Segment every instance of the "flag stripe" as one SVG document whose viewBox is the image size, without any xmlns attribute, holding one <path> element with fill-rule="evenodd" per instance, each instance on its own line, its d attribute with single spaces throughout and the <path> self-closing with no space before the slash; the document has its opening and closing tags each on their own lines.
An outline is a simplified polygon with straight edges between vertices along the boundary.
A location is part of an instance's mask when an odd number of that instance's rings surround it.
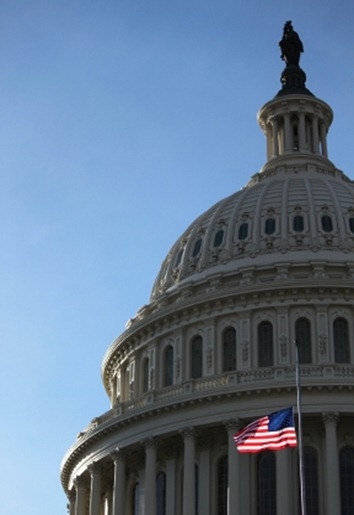
<svg viewBox="0 0 354 515">
<path fill-rule="evenodd" d="M 273 450 L 280 450 L 289 447 L 297 447 L 297 441 L 293 418 L 292 408 L 288 408 L 259 419 L 251 423 L 236 434 L 233 438 L 239 452 L 244 453 L 252 453 L 259 452 L 266 449 Z M 271 425 L 272 430 L 268 429 Z"/>
</svg>

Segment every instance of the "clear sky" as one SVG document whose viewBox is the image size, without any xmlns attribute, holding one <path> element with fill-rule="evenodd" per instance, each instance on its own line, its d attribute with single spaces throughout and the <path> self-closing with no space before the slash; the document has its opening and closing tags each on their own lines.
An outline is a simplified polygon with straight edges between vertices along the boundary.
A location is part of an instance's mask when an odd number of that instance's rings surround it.
<svg viewBox="0 0 354 515">
<path fill-rule="evenodd" d="M 0 0 L 0 226 L 1 462 L 0 471 L 1 511 L 4 515 L 65 515 L 67 502 L 60 485 L 60 461 L 80 430 L 110 407 L 99 376 L 102 358 L 110 343 L 123 331 L 127 320 L 148 301 L 153 281 L 168 250 L 186 227 L 212 204 L 240 189 L 265 164 L 265 139 L 255 120 L 258 109 L 281 89 L 279 79 L 283 66 L 278 47 L 284 22 L 291 19 L 306 48 L 300 64 L 307 74 L 307 88 L 334 108 L 335 117 L 328 140 L 330 159 L 353 179 L 354 115 L 354 3 L 348 0 L 296 0 Z"/>
</svg>

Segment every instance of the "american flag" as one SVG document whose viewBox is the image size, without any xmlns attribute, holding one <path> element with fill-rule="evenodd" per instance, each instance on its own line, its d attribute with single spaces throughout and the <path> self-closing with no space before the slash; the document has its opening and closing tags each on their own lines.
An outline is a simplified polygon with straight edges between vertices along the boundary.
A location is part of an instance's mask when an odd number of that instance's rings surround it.
<svg viewBox="0 0 354 515">
<path fill-rule="evenodd" d="M 293 408 L 287 408 L 256 420 L 237 433 L 233 437 L 237 450 L 242 453 L 256 453 L 265 450 L 280 450 L 289 447 L 296 447 L 297 443 L 296 434 L 294 425 Z"/>
</svg>

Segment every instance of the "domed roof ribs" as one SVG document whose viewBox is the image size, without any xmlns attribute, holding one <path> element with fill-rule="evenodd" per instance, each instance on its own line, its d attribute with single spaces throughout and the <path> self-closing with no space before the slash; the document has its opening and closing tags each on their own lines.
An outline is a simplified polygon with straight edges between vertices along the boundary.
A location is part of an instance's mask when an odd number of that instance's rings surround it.
<svg viewBox="0 0 354 515">
<path fill-rule="evenodd" d="M 261 212 L 263 208 L 263 200 L 266 193 L 269 188 L 270 183 L 264 183 L 260 186 L 263 186 L 259 193 L 259 199 L 256 206 L 254 214 L 254 218 L 253 231 L 252 239 L 258 246 L 260 243 L 261 229 L 261 225 L 263 221 L 261 216 Z"/>
<path fill-rule="evenodd" d="M 288 218 L 289 214 L 287 209 L 281 209 L 281 241 L 286 241 L 288 238 Z M 284 182 L 283 186 L 282 195 L 282 206 L 288 206 L 289 202 L 289 178 L 287 178 Z"/>
<path fill-rule="evenodd" d="M 200 266 L 203 267 L 207 264 L 209 257 L 210 250 L 211 246 L 211 240 L 214 235 L 217 224 L 226 229 L 225 223 L 223 223 L 223 218 L 221 215 L 225 210 L 230 199 L 226 198 L 215 205 L 215 210 L 212 214 L 208 223 L 209 230 L 205 234 L 204 242 L 203 244 L 202 255 L 200 261 Z"/>
</svg>

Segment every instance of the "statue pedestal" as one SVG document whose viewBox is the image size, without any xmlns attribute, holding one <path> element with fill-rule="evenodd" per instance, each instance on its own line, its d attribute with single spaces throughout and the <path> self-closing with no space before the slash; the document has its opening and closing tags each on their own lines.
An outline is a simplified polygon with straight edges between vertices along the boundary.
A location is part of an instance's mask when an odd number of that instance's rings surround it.
<svg viewBox="0 0 354 515">
<path fill-rule="evenodd" d="M 305 86 L 306 79 L 306 75 L 304 71 L 300 67 L 296 65 L 288 65 L 282 72 L 280 80 L 282 84 L 282 89 L 278 92 L 277 96 L 285 95 L 290 94 L 304 94 L 314 96 Z"/>
</svg>

